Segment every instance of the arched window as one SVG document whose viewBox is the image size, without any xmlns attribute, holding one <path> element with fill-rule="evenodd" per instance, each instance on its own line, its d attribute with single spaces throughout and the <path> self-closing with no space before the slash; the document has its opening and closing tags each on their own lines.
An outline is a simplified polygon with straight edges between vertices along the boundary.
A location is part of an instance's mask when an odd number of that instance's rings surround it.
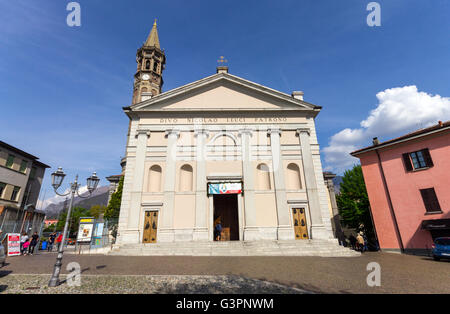
<svg viewBox="0 0 450 314">
<path fill-rule="evenodd" d="M 287 173 L 286 177 L 287 183 L 286 185 L 288 190 L 299 190 L 303 187 L 301 187 L 300 170 L 297 164 L 293 163 L 290 163 L 287 167 Z"/>
<path fill-rule="evenodd" d="M 184 192 L 192 191 L 193 189 L 193 168 L 189 164 L 185 164 L 180 168 L 179 185 L 179 191 Z"/>
<path fill-rule="evenodd" d="M 257 189 L 260 190 L 271 190 L 270 175 L 269 167 L 266 164 L 262 163 L 257 166 Z"/>
<path fill-rule="evenodd" d="M 158 62 L 154 61 L 153 67 L 153 71 L 156 72 L 157 72 L 158 68 Z"/>
<path fill-rule="evenodd" d="M 149 70 L 150 68 L 150 60 L 146 60 L 145 67 L 145 69 Z"/>
<path fill-rule="evenodd" d="M 160 166 L 158 165 L 153 165 L 150 169 L 149 173 L 148 190 L 150 192 L 160 192 L 161 190 L 161 186 L 162 170 Z"/>
</svg>

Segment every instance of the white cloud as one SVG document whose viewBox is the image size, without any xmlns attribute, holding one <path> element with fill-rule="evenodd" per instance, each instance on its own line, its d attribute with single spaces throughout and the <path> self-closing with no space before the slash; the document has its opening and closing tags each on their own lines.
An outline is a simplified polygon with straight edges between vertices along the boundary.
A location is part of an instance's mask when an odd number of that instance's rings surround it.
<svg viewBox="0 0 450 314">
<path fill-rule="evenodd" d="M 425 92 L 419 92 L 416 86 L 406 86 L 389 89 L 379 92 L 376 96 L 379 102 L 376 108 L 370 112 L 369 116 L 360 123 L 360 128 L 353 129 L 347 128 L 335 134 L 330 138 L 329 145 L 323 149 L 324 159 L 326 165 L 325 169 L 334 171 L 340 173 L 358 163 L 358 159 L 349 155 L 349 153 L 360 148 L 371 145 L 371 141 L 373 137 L 379 137 L 380 140 L 388 140 L 393 137 L 435 124 L 439 121 L 445 121 L 450 120 L 450 98 L 437 95 L 432 95 Z"/>
</svg>

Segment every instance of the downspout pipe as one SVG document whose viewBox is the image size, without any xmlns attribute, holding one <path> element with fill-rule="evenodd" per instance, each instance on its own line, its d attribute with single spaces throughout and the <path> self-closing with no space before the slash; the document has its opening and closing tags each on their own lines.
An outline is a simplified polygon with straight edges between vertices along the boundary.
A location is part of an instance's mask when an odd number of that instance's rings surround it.
<svg viewBox="0 0 450 314">
<path fill-rule="evenodd" d="M 382 177 L 383 184 L 387 194 L 388 203 L 389 207 L 393 220 L 396 233 L 399 244 L 400 245 L 401 253 L 404 253 L 405 249 L 404 248 L 403 242 L 399 228 L 397 219 L 395 213 L 391 198 L 391 197 L 387 183 L 385 176 L 384 170 L 382 164 L 380 155 L 378 149 L 375 149 L 376 155 L 377 153 L 378 163 Z"/>
</svg>

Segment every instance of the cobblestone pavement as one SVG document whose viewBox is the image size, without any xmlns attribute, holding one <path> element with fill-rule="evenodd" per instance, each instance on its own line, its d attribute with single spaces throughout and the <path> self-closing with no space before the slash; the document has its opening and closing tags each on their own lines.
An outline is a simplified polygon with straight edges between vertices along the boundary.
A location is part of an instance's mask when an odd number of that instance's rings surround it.
<svg viewBox="0 0 450 314">
<path fill-rule="evenodd" d="M 67 273 L 65 268 L 68 263 L 74 261 L 79 263 L 81 267 L 83 283 L 90 284 L 91 280 L 87 275 L 108 275 L 104 277 L 97 277 L 92 283 L 104 280 L 122 280 L 127 287 L 132 283 L 126 277 L 114 278 L 109 275 L 143 275 L 136 282 L 137 286 L 143 284 L 140 280 L 157 277 L 144 277 L 150 275 L 171 275 L 167 277 L 159 277 L 162 284 L 174 275 L 203 275 L 205 285 L 197 289 L 211 289 L 218 292 L 231 292 L 228 287 L 232 285 L 235 291 L 241 293 L 247 289 L 252 293 L 267 293 L 267 287 L 256 284 L 251 289 L 248 285 L 254 279 L 284 286 L 317 293 L 450 293 L 450 261 L 437 262 L 427 257 L 369 252 L 360 257 L 338 257 L 334 258 L 312 257 L 189 257 L 185 256 L 155 257 L 135 257 L 92 255 L 81 255 L 65 254 L 63 262 L 63 273 Z M 5 292 L 14 291 L 18 274 L 51 274 L 57 254 L 51 253 L 42 253 L 32 256 L 11 257 L 6 260 L 8 264 L 0 270 L 0 284 Z M 369 287 L 366 282 L 366 278 L 369 273 L 366 268 L 369 262 L 378 262 L 381 267 L 381 287 Z M 187 290 L 188 282 L 194 277 L 185 277 L 182 284 L 173 286 L 173 291 L 190 293 L 198 290 Z M 237 281 L 242 283 L 242 289 L 234 285 Z M 37 277 L 45 283 L 47 280 L 43 277 Z M 269 289 L 282 289 L 274 285 Z M 155 290 L 146 290 L 138 292 L 151 292 Z M 233 277 L 216 277 L 225 275 Z M 32 283 L 26 285 L 33 287 Z M 185 290 L 181 289 L 184 284 Z M 4 286 L 8 286 L 6 291 Z"/>
<path fill-rule="evenodd" d="M 156 276 L 134 275 L 130 276 L 92 275 L 88 275 L 81 277 L 81 286 L 72 286 L 67 283 L 64 275 L 62 279 L 63 283 L 59 286 L 51 289 L 47 286 L 51 276 L 49 275 L 37 275 L 11 274 L 1 280 L 0 289 L 0 293 L 7 294 L 85 294 L 160 294 L 217 294 L 221 293 L 236 294 L 296 294 L 309 293 L 302 290 L 264 281 L 234 276 L 180 276 L 168 275 Z"/>
</svg>

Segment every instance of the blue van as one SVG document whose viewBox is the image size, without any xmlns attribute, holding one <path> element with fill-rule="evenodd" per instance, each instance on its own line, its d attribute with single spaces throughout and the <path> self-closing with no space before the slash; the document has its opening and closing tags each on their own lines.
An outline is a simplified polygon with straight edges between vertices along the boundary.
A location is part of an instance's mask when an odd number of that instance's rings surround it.
<svg viewBox="0 0 450 314">
<path fill-rule="evenodd" d="M 442 258 L 446 258 L 450 259 L 450 237 L 441 237 L 435 239 L 432 252 L 434 260 L 438 261 Z"/>
</svg>

